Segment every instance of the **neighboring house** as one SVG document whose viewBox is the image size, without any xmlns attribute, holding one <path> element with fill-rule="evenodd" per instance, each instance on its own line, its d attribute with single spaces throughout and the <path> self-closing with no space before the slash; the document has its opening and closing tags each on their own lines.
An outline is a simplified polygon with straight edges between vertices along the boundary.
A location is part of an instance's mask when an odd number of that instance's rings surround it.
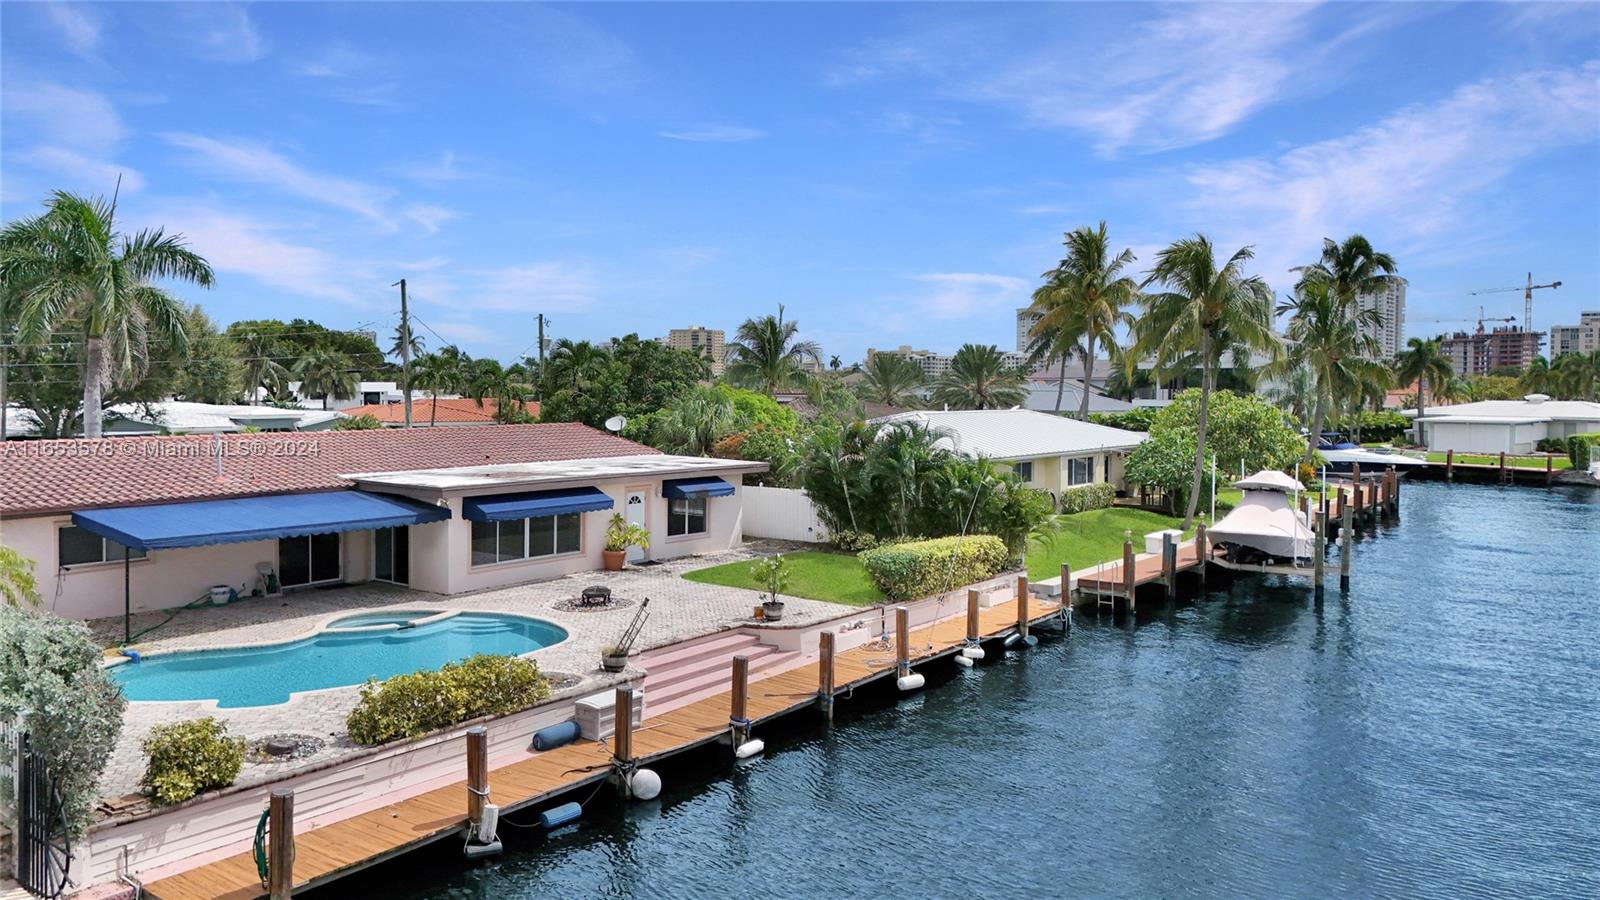
<svg viewBox="0 0 1600 900">
<path fill-rule="evenodd" d="M 1002 410 L 914 411 L 872 420 L 877 423 L 917 422 L 944 436 L 940 444 L 966 456 L 982 457 L 1007 464 L 1030 485 L 1058 496 L 1062 489 L 1099 482 L 1110 482 L 1120 490 L 1126 489 L 1124 466 L 1126 455 L 1147 437 L 1144 433 L 1123 430 L 1026 409 Z"/>
<path fill-rule="evenodd" d="M 442 398 L 436 399 L 412 400 L 412 426 L 472 426 L 496 424 L 497 401 L 486 397 L 480 406 L 478 401 L 468 398 Z M 352 417 L 371 415 L 387 427 L 404 427 L 405 419 L 404 402 L 398 401 L 392 403 L 370 404 L 344 409 L 343 414 Z M 523 408 L 531 415 L 537 417 L 539 413 L 539 403 L 526 403 Z"/>
<path fill-rule="evenodd" d="M 325 404 L 329 410 L 344 410 L 359 406 L 403 402 L 404 394 L 395 381 L 362 381 L 357 383 L 352 396 L 344 399 L 328 397 Z M 301 392 L 301 381 L 286 382 L 285 387 L 302 408 L 322 410 L 324 401 L 321 395 L 306 395 Z M 430 393 L 422 390 L 412 390 L 413 404 L 430 398 Z M 250 393 L 259 401 L 265 402 L 269 395 L 263 388 L 257 388 Z M 454 398 L 455 394 L 442 394 L 439 396 Z"/>
<path fill-rule="evenodd" d="M 1028 392 L 1023 405 L 1026 409 L 1054 414 L 1056 407 L 1059 379 L 1035 379 L 1028 380 L 1025 386 Z M 1060 412 L 1065 415 L 1076 415 L 1081 407 L 1083 386 L 1082 381 L 1069 379 L 1061 389 Z M 1119 412 L 1135 408 L 1133 403 L 1109 397 L 1092 387 L 1089 390 L 1089 412 Z"/>
<path fill-rule="evenodd" d="M 103 432 L 106 437 L 143 435 L 237 433 L 249 427 L 265 432 L 301 431 L 319 431 L 331 428 L 343 416 L 340 412 L 265 406 L 228 405 L 169 400 L 147 403 L 120 404 L 106 409 Z M 33 438 L 37 436 L 37 423 L 29 411 L 14 407 L 7 411 L 7 439 Z"/>
<path fill-rule="evenodd" d="M 65 617 L 88 618 L 185 605 L 219 584 L 250 591 L 258 585 L 258 565 L 270 568 L 286 589 L 381 580 L 445 595 L 543 579 L 599 568 L 607 521 L 616 512 L 648 529 L 652 543 L 633 557 L 657 559 L 729 549 L 742 541 L 741 475 L 767 469 L 763 463 L 669 455 L 577 423 L 557 423 L 476 429 L 339 431 L 311 434 L 178 436 L 18 442 L 0 446 L 6 474 L 0 481 L 0 539 L 35 562 L 45 608 Z"/>
<path fill-rule="evenodd" d="M 1533 393 L 1521 400 L 1496 400 L 1457 404 L 1445 407 L 1429 407 L 1420 419 L 1427 448 L 1434 451 L 1523 454 L 1535 452 L 1537 441 L 1548 438 L 1564 439 L 1578 433 L 1600 431 L 1600 403 L 1585 401 L 1558 401 Z M 1416 410 L 1406 409 L 1401 414 L 1416 419 Z"/>
</svg>

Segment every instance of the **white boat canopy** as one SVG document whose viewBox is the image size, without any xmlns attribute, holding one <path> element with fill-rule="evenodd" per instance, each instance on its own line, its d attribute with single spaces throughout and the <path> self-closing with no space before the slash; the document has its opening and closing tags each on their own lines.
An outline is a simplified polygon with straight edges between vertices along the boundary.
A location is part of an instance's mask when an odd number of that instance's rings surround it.
<svg viewBox="0 0 1600 900">
<path fill-rule="evenodd" d="M 1294 492 L 1303 492 L 1307 489 L 1303 484 L 1294 478 L 1281 472 L 1273 470 L 1264 470 L 1247 478 L 1234 482 L 1233 487 L 1243 490 Z"/>
<path fill-rule="evenodd" d="M 1279 489 L 1247 489 L 1236 508 L 1214 525 L 1208 533 L 1214 543 L 1231 543 L 1256 549 L 1270 556 L 1287 559 L 1307 558 L 1313 555 L 1314 534 L 1291 505 L 1288 496 Z"/>
</svg>

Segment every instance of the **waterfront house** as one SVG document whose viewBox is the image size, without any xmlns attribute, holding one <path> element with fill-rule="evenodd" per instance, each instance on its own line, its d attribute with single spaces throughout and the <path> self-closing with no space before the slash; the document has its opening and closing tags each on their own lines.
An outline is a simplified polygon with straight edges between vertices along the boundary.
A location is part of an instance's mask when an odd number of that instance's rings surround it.
<svg viewBox="0 0 1600 900">
<path fill-rule="evenodd" d="M 580 424 L 556 423 L 488 428 L 378 430 L 300 434 L 254 434 L 12 442 L 0 445 L 0 540 L 34 561 L 45 608 L 65 617 L 86 618 L 181 606 L 224 584 L 247 594 L 265 585 L 260 572 L 268 569 L 279 587 L 295 589 L 381 580 L 443 595 L 526 582 L 600 568 L 605 529 L 613 512 L 645 527 L 652 539 L 648 550 L 633 550 L 633 560 L 668 558 L 730 548 L 742 541 L 741 476 L 766 469 L 764 463 L 674 456 Z"/>
<path fill-rule="evenodd" d="M 1147 437 L 1144 433 L 1119 429 L 1027 409 L 986 410 L 913 411 L 871 420 L 880 424 L 912 422 L 926 426 L 941 435 L 941 445 L 957 453 L 974 457 L 981 456 L 1007 465 L 1033 487 L 1045 490 L 1058 497 L 1064 489 L 1101 482 L 1111 483 L 1120 491 L 1127 489 L 1123 466 L 1128 453 Z"/>
<path fill-rule="evenodd" d="M 1520 400 L 1493 400 L 1427 408 L 1420 420 L 1426 445 L 1430 451 L 1523 454 L 1534 453 L 1539 440 L 1566 438 L 1579 433 L 1600 431 L 1600 402 L 1552 400 L 1541 394 L 1531 394 Z M 1415 409 L 1402 411 L 1404 416 L 1417 420 Z"/>
</svg>

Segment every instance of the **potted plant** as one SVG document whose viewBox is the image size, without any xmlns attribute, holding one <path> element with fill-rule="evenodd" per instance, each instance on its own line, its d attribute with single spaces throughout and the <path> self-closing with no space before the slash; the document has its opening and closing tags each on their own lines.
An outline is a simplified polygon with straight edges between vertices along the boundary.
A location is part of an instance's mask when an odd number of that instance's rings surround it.
<svg viewBox="0 0 1600 900">
<path fill-rule="evenodd" d="M 788 562 L 780 555 L 760 559 L 752 568 L 752 574 L 758 585 L 766 589 L 762 596 L 763 618 L 767 621 L 776 621 L 782 618 L 785 605 L 781 598 L 781 593 L 786 589 L 789 576 Z"/>
<path fill-rule="evenodd" d="M 649 548 L 649 533 L 641 526 L 627 522 L 621 514 L 614 514 L 609 521 L 606 533 L 605 545 L 602 553 L 604 568 L 609 571 L 621 571 L 624 567 L 628 548 L 635 546 L 642 548 Z"/>
<path fill-rule="evenodd" d="M 601 649 L 602 659 L 602 668 L 608 672 L 621 672 L 626 668 L 629 652 L 627 648 L 615 645 L 607 645 Z"/>
</svg>

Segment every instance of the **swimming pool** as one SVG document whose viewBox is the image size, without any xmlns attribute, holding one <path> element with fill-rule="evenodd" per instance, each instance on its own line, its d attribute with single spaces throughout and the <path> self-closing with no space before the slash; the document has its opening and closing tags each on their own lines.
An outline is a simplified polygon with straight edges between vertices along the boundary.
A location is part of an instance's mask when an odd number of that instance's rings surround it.
<svg viewBox="0 0 1600 900">
<path fill-rule="evenodd" d="M 139 662 L 116 666 L 110 671 L 130 701 L 216 700 L 220 707 L 264 706 L 286 702 L 291 693 L 359 684 L 370 678 L 384 679 L 400 674 L 434 668 L 478 654 L 519 655 L 558 643 L 567 638 L 567 631 L 547 621 L 510 614 L 465 612 L 412 627 L 398 627 L 398 620 L 409 621 L 430 614 L 410 612 L 396 615 L 360 614 L 336 620 L 312 637 L 285 643 L 226 650 L 185 651 L 148 657 Z M 395 623 L 388 629 L 349 631 L 353 622 L 358 628 Z"/>
</svg>

